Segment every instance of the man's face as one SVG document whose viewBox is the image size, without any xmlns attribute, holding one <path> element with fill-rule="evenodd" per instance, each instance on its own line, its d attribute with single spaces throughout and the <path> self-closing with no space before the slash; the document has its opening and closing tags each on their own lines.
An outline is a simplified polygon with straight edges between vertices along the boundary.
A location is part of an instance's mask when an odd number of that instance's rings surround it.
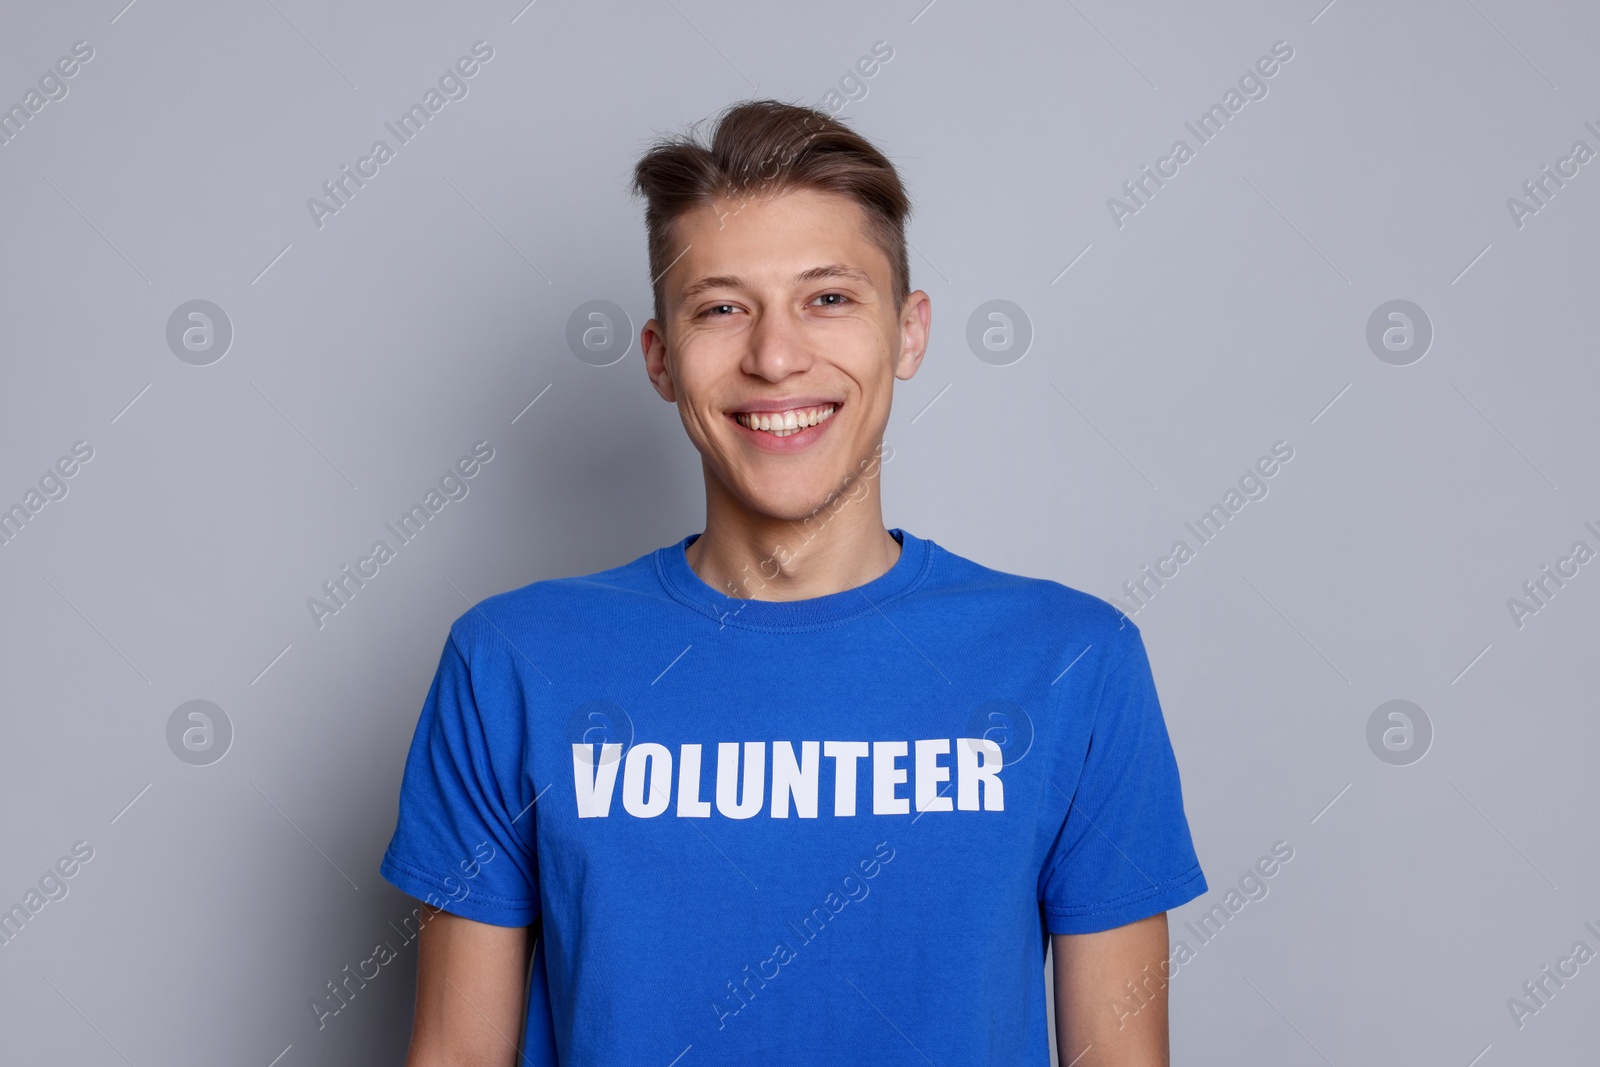
<svg viewBox="0 0 1600 1067">
<path fill-rule="evenodd" d="M 640 334 L 649 374 L 659 394 L 674 403 L 709 472 L 744 506 L 773 517 L 797 520 L 809 515 L 876 451 L 888 420 L 894 378 L 909 379 L 920 364 L 928 336 L 929 300 L 920 290 L 901 303 L 892 291 L 888 258 L 868 236 L 865 211 L 849 197 L 810 189 L 741 202 L 723 201 L 679 218 L 674 233 L 682 253 L 663 278 L 664 323 L 651 319 Z"/>
</svg>

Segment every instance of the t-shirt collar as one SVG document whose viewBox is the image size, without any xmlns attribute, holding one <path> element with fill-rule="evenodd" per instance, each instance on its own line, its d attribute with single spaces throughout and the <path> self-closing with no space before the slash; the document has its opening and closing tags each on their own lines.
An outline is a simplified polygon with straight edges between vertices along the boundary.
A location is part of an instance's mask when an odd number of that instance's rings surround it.
<svg viewBox="0 0 1600 1067">
<path fill-rule="evenodd" d="M 690 534 L 675 544 L 656 550 L 656 568 L 666 591 L 677 601 L 725 625 L 764 630 L 802 630 L 828 627 L 877 610 L 912 590 L 926 575 L 932 560 L 932 543 L 897 527 L 887 531 L 902 544 L 898 559 L 887 572 L 859 587 L 817 597 L 786 601 L 743 599 L 724 593 L 705 583 L 687 562 L 686 550 L 701 534 Z"/>
</svg>

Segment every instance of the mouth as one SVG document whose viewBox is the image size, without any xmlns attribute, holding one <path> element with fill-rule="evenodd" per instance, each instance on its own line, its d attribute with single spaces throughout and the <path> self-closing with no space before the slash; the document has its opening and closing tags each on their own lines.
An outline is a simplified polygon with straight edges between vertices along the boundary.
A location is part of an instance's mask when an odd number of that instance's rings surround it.
<svg viewBox="0 0 1600 1067">
<path fill-rule="evenodd" d="M 839 401 L 797 406 L 774 410 L 732 412 L 731 417 L 740 427 L 769 439 L 780 439 L 803 434 L 820 426 L 831 418 L 843 406 Z"/>
</svg>

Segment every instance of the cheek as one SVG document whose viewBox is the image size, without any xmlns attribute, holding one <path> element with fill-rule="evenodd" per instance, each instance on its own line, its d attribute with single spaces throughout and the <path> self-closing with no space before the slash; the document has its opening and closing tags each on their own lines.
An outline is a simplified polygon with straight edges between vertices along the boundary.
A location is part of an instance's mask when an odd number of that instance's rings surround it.
<svg viewBox="0 0 1600 1067">
<path fill-rule="evenodd" d="M 697 407 L 681 403 L 678 410 L 686 432 L 696 444 L 718 450 L 719 442 L 729 441 L 733 435 L 740 433 L 740 428 L 715 407 Z"/>
</svg>

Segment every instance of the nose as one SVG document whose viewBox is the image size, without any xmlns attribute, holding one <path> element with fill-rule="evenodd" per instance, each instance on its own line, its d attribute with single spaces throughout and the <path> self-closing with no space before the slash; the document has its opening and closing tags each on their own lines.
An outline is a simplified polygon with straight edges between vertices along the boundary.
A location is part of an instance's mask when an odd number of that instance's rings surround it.
<svg viewBox="0 0 1600 1067">
<path fill-rule="evenodd" d="M 795 373 L 808 369 L 814 357 L 810 350 L 803 323 L 794 312 L 770 306 L 759 315 L 748 333 L 748 346 L 742 361 L 742 368 L 746 373 L 775 382 Z"/>
</svg>

